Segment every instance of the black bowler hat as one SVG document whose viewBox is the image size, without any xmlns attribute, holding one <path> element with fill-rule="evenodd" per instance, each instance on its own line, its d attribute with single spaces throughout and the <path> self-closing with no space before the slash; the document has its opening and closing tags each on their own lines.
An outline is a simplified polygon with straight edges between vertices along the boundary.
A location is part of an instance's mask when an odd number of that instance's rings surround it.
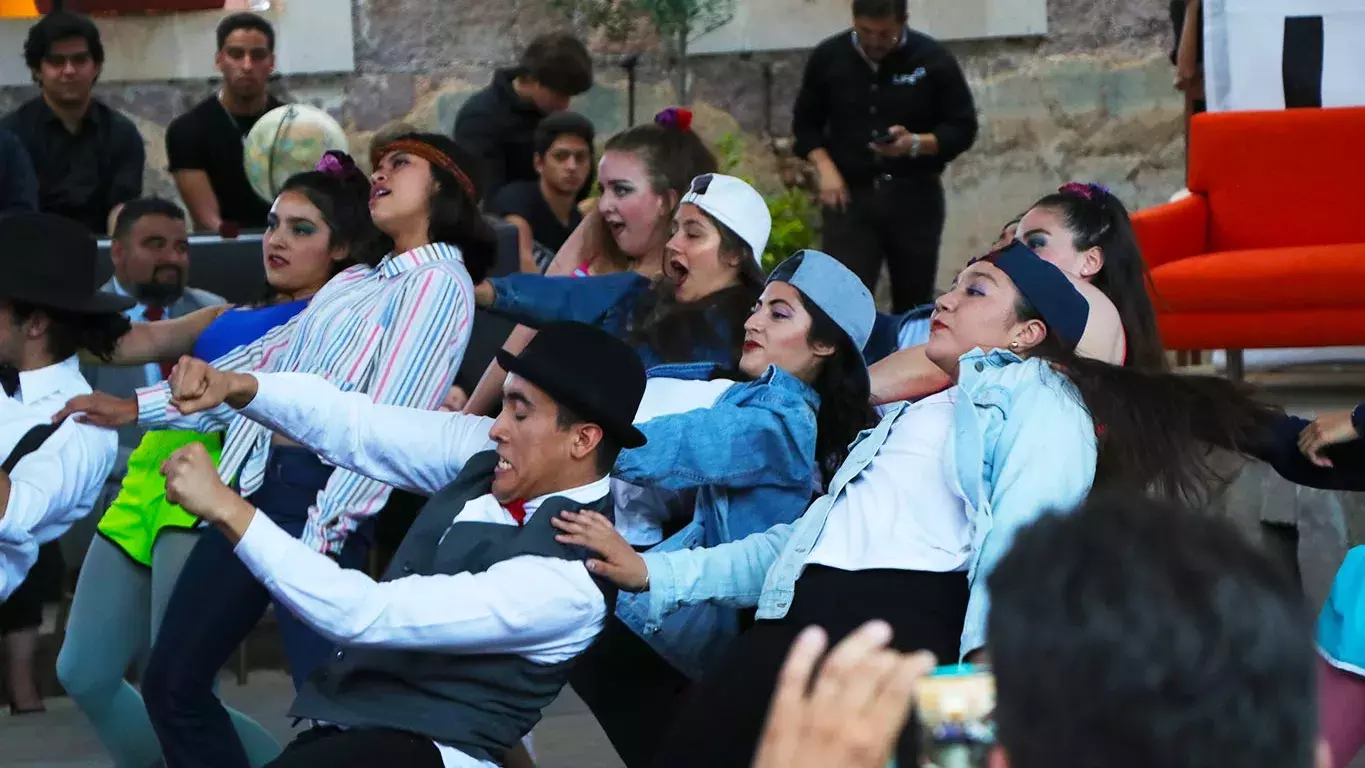
<svg viewBox="0 0 1365 768">
<path fill-rule="evenodd" d="M 0 217 L 0 286 L 0 298 L 19 301 L 41 307 L 83 314 L 99 314 L 123 311 L 137 304 L 133 299 L 102 291 L 102 287 L 112 274 L 112 267 L 101 268 L 96 241 L 84 226 L 63 217 L 47 213 L 19 212 Z"/>
<path fill-rule="evenodd" d="M 598 425 L 623 448 L 635 448 L 645 444 L 647 438 L 632 424 L 646 386 L 645 369 L 634 350 L 623 341 L 596 327 L 574 322 L 555 322 L 542 325 L 534 338 L 518 356 L 502 350 L 497 352 L 497 361 L 507 371 L 525 379 L 543 390 L 559 404 L 568 408 L 584 419 Z"/>
</svg>

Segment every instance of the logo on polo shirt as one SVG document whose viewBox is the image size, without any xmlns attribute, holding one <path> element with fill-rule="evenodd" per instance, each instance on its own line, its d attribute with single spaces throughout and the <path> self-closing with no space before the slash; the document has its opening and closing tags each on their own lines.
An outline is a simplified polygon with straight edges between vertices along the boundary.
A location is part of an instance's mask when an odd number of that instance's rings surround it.
<svg viewBox="0 0 1365 768">
<path fill-rule="evenodd" d="M 928 71 L 923 67 L 919 67 L 909 74 L 900 74 L 893 77 L 892 82 L 893 85 L 913 85 L 926 76 Z"/>
</svg>

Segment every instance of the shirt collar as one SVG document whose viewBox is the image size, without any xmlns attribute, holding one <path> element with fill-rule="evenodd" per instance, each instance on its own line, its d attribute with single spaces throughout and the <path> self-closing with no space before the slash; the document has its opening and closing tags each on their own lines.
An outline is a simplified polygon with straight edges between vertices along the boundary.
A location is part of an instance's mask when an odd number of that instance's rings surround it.
<svg viewBox="0 0 1365 768">
<path fill-rule="evenodd" d="M 390 254 L 383 259 L 377 268 L 381 276 L 387 278 L 395 277 L 422 265 L 443 260 L 458 260 L 462 262 L 462 255 L 458 247 L 447 243 L 430 243 L 400 254 Z"/>
<path fill-rule="evenodd" d="M 61 126 L 60 117 L 51 108 L 43 97 L 39 95 L 36 100 L 38 105 L 39 113 L 44 123 L 56 123 Z M 81 124 L 98 125 L 101 118 L 98 102 L 92 98 L 82 118 Z"/>
<path fill-rule="evenodd" d="M 76 380 L 83 380 L 80 373 L 78 356 L 73 356 L 65 360 L 42 368 L 19 372 L 19 395 L 25 403 L 33 402 L 50 395 L 59 393 L 66 389 Z"/>
<path fill-rule="evenodd" d="M 543 502 L 552 497 L 561 497 L 580 504 L 589 504 L 597 501 L 607 496 L 611 491 L 610 479 L 607 475 L 589 484 L 575 488 L 551 493 L 526 501 L 525 508 L 528 520 Z"/>
</svg>

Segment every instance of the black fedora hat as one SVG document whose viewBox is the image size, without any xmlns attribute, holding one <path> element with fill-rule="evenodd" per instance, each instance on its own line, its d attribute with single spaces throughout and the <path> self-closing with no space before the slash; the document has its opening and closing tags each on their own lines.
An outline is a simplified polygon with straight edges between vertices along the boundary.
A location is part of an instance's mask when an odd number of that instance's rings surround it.
<svg viewBox="0 0 1365 768">
<path fill-rule="evenodd" d="M 46 308 L 84 314 L 98 314 L 123 311 L 137 304 L 133 299 L 101 291 L 102 286 L 112 274 L 111 268 L 101 268 L 96 240 L 84 226 L 63 217 L 47 213 L 19 212 L 0 217 L 0 250 L 4 254 L 0 261 L 0 298 L 18 301 Z"/>
<path fill-rule="evenodd" d="M 543 325 L 533 339 L 518 356 L 501 350 L 497 354 L 497 361 L 505 370 L 526 380 L 543 390 L 559 404 L 568 408 L 582 418 L 598 425 L 623 448 L 635 448 L 645 444 L 647 438 L 632 424 L 646 386 L 645 370 L 634 350 L 623 341 L 596 327 L 574 322 L 554 322 Z"/>
</svg>

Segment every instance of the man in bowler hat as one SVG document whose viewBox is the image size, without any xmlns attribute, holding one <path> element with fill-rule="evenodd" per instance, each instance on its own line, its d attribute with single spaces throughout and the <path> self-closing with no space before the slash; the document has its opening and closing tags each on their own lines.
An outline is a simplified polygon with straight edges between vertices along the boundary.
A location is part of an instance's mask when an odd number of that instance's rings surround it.
<svg viewBox="0 0 1365 768">
<path fill-rule="evenodd" d="M 100 269 L 95 239 L 79 224 L 53 214 L 21 212 L 0 217 L 0 241 L 6 249 L 0 260 L 0 456 L 0 635 L 4 636 L 12 712 L 19 714 L 43 710 L 32 672 L 44 602 L 58 596 L 64 569 L 56 541 L 77 519 L 88 514 L 117 456 L 116 434 L 79 423 L 50 424 L 52 418 L 69 398 L 92 391 L 80 372 L 77 353 L 82 350 L 107 358 L 130 325 L 121 312 L 133 304 L 129 299 L 99 291 L 110 275 Z"/>
<path fill-rule="evenodd" d="M 550 521 L 567 508 L 613 514 L 608 475 L 620 449 L 642 446 L 645 437 L 631 424 L 646 384 L 643 366 L 628 345 L 598 329 L 577 323 L 551 323 L 518 356 L 499 351 L 499 361 L 509 372 L 498 419 L 378 405 L 361 393 L 343 393 L 318 376 L 297 373 L 241 374 L 219 372 L 201 361 L 183 357 L 171 379 L 174 405 L 185 413 L 227 404 L 335 464 L 394 486 L 431 495 L 379 583 L 357 571 L 348 571 L 289 536 L 223 484 L 203 448 L 189 445 L 166 462 L 167 497 L 222 529 L 254 576 L 301 619 L 339 643 L 329 663 L 315 672 L 292 706 L 291 715 L 326 724 L 301 735 L 272 766 L 363 766 L 382 760 L 417 766 L 500 764 L 564 686 L 572 661 L 592 644 L 614 606 L 615 590 L 588 573 L 585 551 L 559 543 Z"/>
</svg>

